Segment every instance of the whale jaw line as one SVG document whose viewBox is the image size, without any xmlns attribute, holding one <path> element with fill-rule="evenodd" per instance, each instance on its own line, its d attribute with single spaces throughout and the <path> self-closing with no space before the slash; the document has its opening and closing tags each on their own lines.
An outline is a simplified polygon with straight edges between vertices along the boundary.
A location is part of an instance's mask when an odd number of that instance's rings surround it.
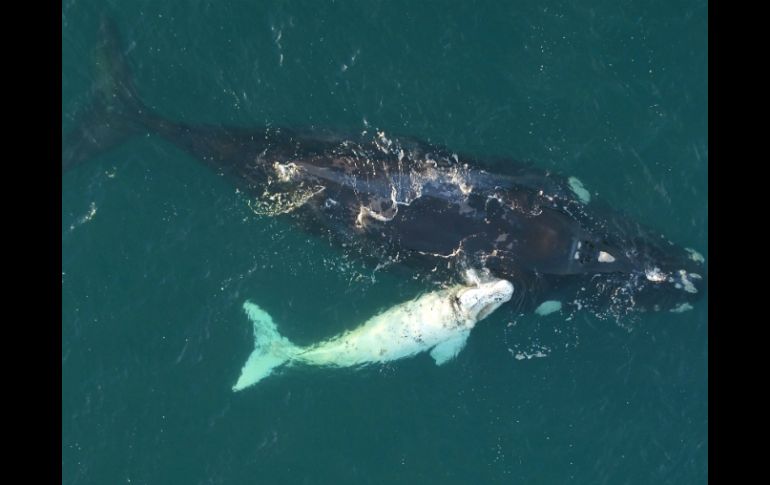
<svg viewBox="0 0 770 485">
<path fill-rule="evenodd" d="M 457 296 L 458 302 L 461 309 L 469 318 L 476 322 L 484 319 L 502 305 L 510 300 L 513 294 L 514 288 L 512 284 L 506 280 L 496 280 L 479 284 L 478 286 L 460 290 Z"/>
</svg>

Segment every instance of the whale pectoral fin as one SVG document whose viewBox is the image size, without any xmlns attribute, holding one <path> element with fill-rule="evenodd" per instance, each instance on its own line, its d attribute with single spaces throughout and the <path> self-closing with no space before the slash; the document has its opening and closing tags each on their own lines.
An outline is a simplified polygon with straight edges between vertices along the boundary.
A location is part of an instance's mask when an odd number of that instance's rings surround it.
<svg viewBox="0 0 770 485">
<path fill-rule="evenodd" d="M 441 343 L 437 345 L 431 350 L 430 355 L 435 361 L 437 365 L 442 365 L 456 356 L 464 347 L 470 332 L 469 331 L 465 331 L 457 336 Z"/>
</svg>

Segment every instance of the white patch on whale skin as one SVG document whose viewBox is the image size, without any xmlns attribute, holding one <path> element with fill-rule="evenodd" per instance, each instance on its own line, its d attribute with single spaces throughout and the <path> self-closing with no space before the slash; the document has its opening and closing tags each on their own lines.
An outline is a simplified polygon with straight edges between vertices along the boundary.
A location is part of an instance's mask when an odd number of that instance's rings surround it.
<svg viewBox="0 0 770 485">
<path fill-rule="evenodd" d="M 661 282 L 666 281 L 667 275 L 658 268 L 654 266 L 654 268 L 645 270 L 645 274 L 646 278 L 650 281 L 658 283 Z"/>
<path fill-rule="evenodd" d="M 468 184 L 466 179 L 468 168 L 467 163 L 461 168 L 454 166 L 449 170 L 448 177 L 448 181 L 452 184 L 458 187 L 463 196 L 468 196 L 473 190 L 473 186 Z"/>
<path fill-rule="evenodd" d="M 697 279 L 701 279 L 700 275 L 696 273 L 691 273 L 688 275 L 685 270 L 679 270 L 678 273 L 681 279 L 681 282 L 685 291 L 691 293 L 698 293 L 697 288 L 693 284 L 690 278 Z"/>
<path fill-rule="evenodd" d="M 600 250 L 598 258 L 598 261 L 604 263 L 611 263 L 615 261 L 615 258 L 610 254 L 606 252 Z"/>
<path fill-rule="evenodd" d="M 390 208 L 383 211 L 378 211 L 373 209 L 369 206 L 361 206 L 358 214 L 356 218 L 356 226 L 362 228 L 366 226 L 366 222 L 365 218 L 368 217 L 383 222 L 388 222 L 393 220 L 398 213 L 398 203 L 396 199 L 396 195 L 397 191 L 395 187 L 391 186 L 391 196 L 390 200 L 391 204 Z"/>
<path fill-rule="evenodd" d="M 295 179 L 295 178 L 299 173 L 299 168 L 294 162 L 290 162 L 283 164 L 276 162 L 273 165 L 277 177 L 279 181 L 284 182 L 289 182 Z"/>
<path fill-rule="evenodd" d="M 688 303 L 684 303 L 680 304 L 676 307 L 670 310 L 670 312 L 677 313 L 682 313 L 693 309 L 693 306 Z"/>
<path fill-rule="evenodd" d="M 365 226 L 365 221 L 364 217 L 369 217 L 376 220 L 383 222 L 388 222 L 392 220 L 395 216 L 397 212 L 397 206 L 395 209 L 392 216 L 386 216 L 382 214 L 372 210 L 368 207 L 362 205 L 356 219 L 356 224 L 360 227 Z"/>
<path fill-rule="evenodd" d="M 309 200 L 325 190 L 325 186 L 317 186 L 313 187 L 301 188 L 286 192 L 278 192 L 272 193 L 267 190 L 263 192 L 262 196 L 247 202 L 250 209 L 257 215 L 270 217 L 282 214 L 290 213 L 303 205 Z"/>
<path fill-rule="evenodd" d="M 685 249 L 689 254 L 689 258 L 695 262 L 704 263 L 705 259 L 702 254 L 701 254 L 697 251 L 691 248 L 685 248 Z"/>
<path fill-rule="evenodd" d="M 590 202 L 591 196 L 587 189 L 586 189 L 581 181 L 577 178 L 573 176 L 568 178 L 568 182 L 570 187 L 573 192 L 579 199 L 584 205 Z"/>
<path fill-rule="evenodd" d="M 553 300 L 549 300 L 542 303 L 534 310 L 537 315 L 544 316 L 559 311 L 562 307 L 562 303 L 559 301 Z"/>
</svg>

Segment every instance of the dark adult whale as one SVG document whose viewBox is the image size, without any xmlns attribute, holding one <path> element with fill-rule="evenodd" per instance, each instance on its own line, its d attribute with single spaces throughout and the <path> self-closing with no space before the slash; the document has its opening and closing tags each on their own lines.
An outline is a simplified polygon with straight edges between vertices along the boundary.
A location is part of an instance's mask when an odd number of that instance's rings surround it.
<svg viewBox="0 0 770 485">
<path fill-rule="evenodd" d="M 685 311 L 701 296 L 706 285 L 704 260 L 696 251 L 675 245 L 656 233 L 592 200 L 577 178 L 566 178 L 513 162 L 498 165 L 500 173 L 488 171 L 479 159 L 418 141 L 387 136 L 383 133 L 350 137 L 280 128 L 249 129 L 187 124 L 163 117 L 140 100 L 113 23 L 103 18 L 96 64 L 100 72 L 87 107 L 78 117 L 75 129 L 63 138 L 62 165 L 64 173 L 133 136 L 150 133 L 159 135 L 192 155 L 254 197 L 253 209 L 258 213 L 292 218 L 305 230 L 328 237 L 345 251 L 356 252 L 378 264 L 400 263 L 435 283 L 445 283 L 472 268 L 512 282 L 515 289 L 512 304 L 516 310 L 545 312 L 564 306 L 618 316 L 637 311 L 658 310 Z"/>
</svg>

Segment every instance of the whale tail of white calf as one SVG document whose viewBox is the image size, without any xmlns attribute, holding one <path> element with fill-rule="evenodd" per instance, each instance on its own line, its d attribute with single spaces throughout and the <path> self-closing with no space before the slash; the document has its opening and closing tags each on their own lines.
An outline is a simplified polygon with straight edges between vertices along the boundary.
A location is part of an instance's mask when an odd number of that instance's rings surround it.
<svg viewBox="0 0 770 485">
<path fill-rule="evenodd" d="M 299 352 L 299 348 L 293 344 L 287 339 L 279 334 L 277 327 L 271 316 L 257 305 L 248 301 L 242 306 L 253 324 L 254 338 L 254 349 L 245 364 L 238 380 L 232 389 L 238 391 L 255 384 L 271 374 L 275 368 L 285 363 Z"/>
</svg>

